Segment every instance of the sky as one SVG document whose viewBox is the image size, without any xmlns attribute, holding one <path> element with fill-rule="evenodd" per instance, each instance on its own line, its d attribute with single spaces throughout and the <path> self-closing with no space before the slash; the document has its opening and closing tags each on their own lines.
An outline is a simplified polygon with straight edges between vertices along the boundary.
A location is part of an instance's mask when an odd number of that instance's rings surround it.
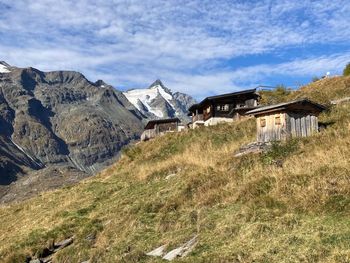
<svg viewBox="0 0 350 263">
<path fill-rule="evenodd" d="M 147 88 L 155 79 L 161 79 L 170 90 L 188 93 L 198 99 L 211 95 L 253 88 L 259 85 L 274 86 L 282 84 L 291 88 L 295 88 L 311 81 L 313 77 L 321 77 L 328 72 L 332 75 L 341 74 L 344 67 L 350 60 L 350 0 L 271 0 L 267 1 L 199 0 L 22 0 L 0 0 L 0 59 L 14 66 L 23 67 L 31 66 L 44 71 L 61 70 L 73 70 L 81 72 L 91 81 L 102 79 L 120 90 L 126 90 L 132 88 Z"/>
</svg>

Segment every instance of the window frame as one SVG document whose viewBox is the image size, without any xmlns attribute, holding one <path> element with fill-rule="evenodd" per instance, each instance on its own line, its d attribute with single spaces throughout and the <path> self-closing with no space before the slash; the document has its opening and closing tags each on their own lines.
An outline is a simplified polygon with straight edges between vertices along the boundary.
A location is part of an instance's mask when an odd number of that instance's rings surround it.
<svg viewBox="0 0 350 263">
<path fill-rule="evenodd" d="M 275 126 L 281 126 L 282 124 L 281 116 L 279 115 L 280 116 L 275 116 L 274 118 L 274 122 Z"/>
</svg>

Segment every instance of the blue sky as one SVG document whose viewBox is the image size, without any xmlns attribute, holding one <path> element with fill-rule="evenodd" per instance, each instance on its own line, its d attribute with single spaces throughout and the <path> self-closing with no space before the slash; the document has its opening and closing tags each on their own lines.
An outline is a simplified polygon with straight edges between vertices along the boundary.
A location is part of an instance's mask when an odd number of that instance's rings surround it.
<svg viewBox="0 0 350 263">
<path fill-rule="evenodd" d="M 340 74 L 350 58 L 350 0 L 306 0 L 302 1 L 290 0 L 263 1 L 195 0 L 64 0 L 0 0 L 0 60 L 4 60 L 10 64 L 21 67 L 32 66 L 45 71 L 58 70 L 74 70 L 82 72 L 91 81 L 102 79 L 121 90 L 132 88 L 146 87 L 157 78 L 161 79 L 170 89 L 188 93 L 199 99 L 205 96 L 244 89 L 262 85 L 274 86 L 280 84 L 295 87 L 307 83 L 315 76 L 323 76 L 327 71 L 333 75 Z"/>
</svg>

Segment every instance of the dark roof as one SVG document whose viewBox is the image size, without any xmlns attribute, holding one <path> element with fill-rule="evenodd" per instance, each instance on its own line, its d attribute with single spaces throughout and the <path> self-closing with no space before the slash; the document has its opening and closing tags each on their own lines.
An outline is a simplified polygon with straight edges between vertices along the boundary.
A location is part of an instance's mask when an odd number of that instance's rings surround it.
<svg viewBox="0 0 350 263">
<path fill-rule="evenodd" d="M 248 94 L 250 93 L 254 94 L 256 92 L 256 88 L 252 89 L 246 90 L 230 93 L 224 94 L 212 96 L 206 98 L 202 101 L 209 100 L 213 100 L 227 97 L 236 96 L 244 94 Z"/>
<path fill-rule="evenodd" d="M 145 129 L 151 129 L 153 128 L 155 124 L 170 123 L 175 122 L 179 123 L 181 121 L 177 118 L 170 118 L 166 119 L 160 119 L 152 120 L 147 123 L 145 127 Z"/>
<path fill-rule="evenodd" d="M 242 95 L 249 94 L 254 94 L 258 96 L 259 96 L 256 92 L 256 88 L 252 89 L 246 90 L 230 93 L 224 94 L 207 97 L 204 99 L 199 103 L 193 105 L 187 110 L 192 111 L 200 107 L 205 103 L 209 101 L 226 98 Z"/>
<path fill-rule="evenodd" d="M 194 104 L 187 110 L 192 111 L 198 108 L 199 106 L 198 102 L 197 104 Z"/>
<path fill-rule="evenodd" d="M 320 104 L 313 102 L 308 99 L 298 99 L 300 100 L 296 100 L 277 104 L 264 106 L 251 110 L 245 113 L 248 115 L 257 115 L 263 113 L 277 111 L 292 109 L 297 110 L 305 110 L 306 108 L 304 107 L 309 106 L 313 109 L 320 112 L 326 109 L 326 107 Z"/>
</svg>

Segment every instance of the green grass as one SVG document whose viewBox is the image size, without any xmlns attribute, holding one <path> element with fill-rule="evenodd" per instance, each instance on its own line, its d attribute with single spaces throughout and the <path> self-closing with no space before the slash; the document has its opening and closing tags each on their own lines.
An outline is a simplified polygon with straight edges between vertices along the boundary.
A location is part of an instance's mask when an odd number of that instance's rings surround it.
<svg viewBox="0 0 350 263">
<path fill-rule="evenodd" d="M 255 119 L 249 119 L 235 123 L 202 128 L 182 133 L 171 134 L 124 149 L 121 160 L 98 175 L 73 186 L 46 193 L 32 199 L 0 208 L 0 257 L 3 262 L 24 262 L 27 256 L 39 255 L 53 242 L 74 236 L 74 244 L 54 254 L 54 262 L 80 262 L 88 259 L 92 262 L 162 262 L 161 259 L 147 257 L 145 253 L 166 243 L 168 250 L 177 247 L 198 233 L 198 243 L 193 252 L 185 258 L 179 258 L 175 262 L 350 262 L 350 165 L 348 161 L 350 154 L 350 104 L 344 104 L 332 108 L 329 112 L 322 114 L 321 120 L 332 124 L 323 132 L 311 137 L 273 144 L 271 149 L 264 154 L 248 155 L 237 158 L 233 157 L 237 148 L 255 139 Z M 349 80 L 336 78 L 339 90 L 328 91 L 323 85 L 322 95 L 318 93 L 320 83 L 316 82 L 298 92 L 282 94 L 287 97 L 304 95 L 317 96 L 322 101 L 340 96 L 340 89 L 347 93 L 345 83 Z"/>
</svg>

